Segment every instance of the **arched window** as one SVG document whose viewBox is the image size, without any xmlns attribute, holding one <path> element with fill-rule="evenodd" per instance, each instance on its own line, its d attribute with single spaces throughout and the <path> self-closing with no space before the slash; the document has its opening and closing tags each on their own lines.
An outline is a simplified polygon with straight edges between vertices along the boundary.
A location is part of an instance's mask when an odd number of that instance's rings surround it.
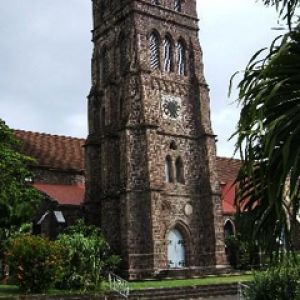
<svg viewBox="0 0 300 300">
<path fill-rule="evenodd" d="M 177 12 L 181 12 L 182 5 L 181 4 L 181 0 L 174 0 L 174 10 Z"/>
<path fill-rule="evenodd" d="M 159 5 L 159 3 L 160 5 L 159 0 L 151 0 L 151 4 L 155 5 Z"/>
<path fill-rule="evenodd" d="M 177 62 L 178 74 L 183 76 L 186 75 L 186 49 L 185 45 L 182 41 L 178 41 L 177 46 Z"/>
<path fill-rule="evenodd" d="M 160 68 L 160 53 L 159 48 L 160 46 L 158 34 L 156 32 L 152 32 L 150 36 L 149 42 L 150 52 L 150 63 L 151 69 L 155 70 Z"/>
<path fill-rule="evenodd" d="M 106 47 L 103 47 L 101 52 L 100 55 L 100 80 L 102 83 L 106 81 L 108 77 L 109 71 L 109 67 L 108 52 Z"/>
<path fill-rule="evenodd" d="M 165 181 L 168 183 L 173 182 L 173 178 L 172 165 L 172 160 L 170 156 L 169 155 L 166 157 L 165 164 Z"/>
<path fill-rule="evenodd" d="M 172 42 L 170 38 L 170 37 L 167 36 L 164 41 L 164 71 L 167 72 L 171 72 L 172 70 L 172 58 L 173 54 L 172 47 Z"/>
<path fill-rule="evenodd" d="M 179 183 L 183 184 L 185 183 L 184 176 L 184 167 L 183 162 L 181 158 L 182 157 L 178 157 L 176 160 L 175 164 L 176 170 L 176 181 Z"/>
</svg>

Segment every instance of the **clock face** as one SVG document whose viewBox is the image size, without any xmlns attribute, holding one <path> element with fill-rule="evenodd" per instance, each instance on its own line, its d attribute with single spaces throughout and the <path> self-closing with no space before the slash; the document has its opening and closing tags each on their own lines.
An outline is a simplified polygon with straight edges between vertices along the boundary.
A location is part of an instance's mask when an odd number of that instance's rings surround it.
<svg viewBox="0 0 300 300">
<path fill-rule="evenodd" d="M 163 115 L 164 118 L 169 119 L 177 120 L 178 119 L 181 117 L 181 98 L 173 96 L 167 95 L 163 95 L 162 98 L 162 102 L 161 106 Z"/>
</svg>

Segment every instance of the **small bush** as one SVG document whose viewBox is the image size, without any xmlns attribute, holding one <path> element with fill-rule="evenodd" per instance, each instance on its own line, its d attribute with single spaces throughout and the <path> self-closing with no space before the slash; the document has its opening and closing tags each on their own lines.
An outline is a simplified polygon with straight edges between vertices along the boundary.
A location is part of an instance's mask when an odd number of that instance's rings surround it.
<svg viewBox="0 0 300 300">
<path fill-rule="evenodd" d="M 112 269 L 118 264 L 120 260 L 118 256 L 112 255 L 111 256 L 109 246 L 104 237 L 99 229 L 93 226 L 88 226 L 84 225 L 83 221 L 79 221 L 76 225 L 69 227 L 65 233 L 59 236 L 58 243 L 66 249 L 64 253 L 64 275 L 58 286 L 59 288 L 68 289 L 92 290 L 97 288 L 101 283 L 103 275 L 107 269 Z"/>
<path fill-rule="evenodd" d="M 288 300 L 300 300 L 300 290 L 299 286 L 300 274 L 300 270 L 299 266 L 287 265 L 281 265 L 283 266 L 273 267 L 264 272 L 255 273 L 254 277 L 254 281 L 251 283 L 250 287 L 246 292 L 246 299 L 251 300 Z"/>
<path fill-rule="evenodd" d="M 62 258 L 61 254 L 64 250 L 61 245 L 39 236 L 25 235 L 14 238 L 9 241 L 6 254 L 12 275 L 19 286 L 21 291 L 25 293 L 36 293 L 45 292 L 54 285 L 61 275 L 62 269 Z"/>
</svg>

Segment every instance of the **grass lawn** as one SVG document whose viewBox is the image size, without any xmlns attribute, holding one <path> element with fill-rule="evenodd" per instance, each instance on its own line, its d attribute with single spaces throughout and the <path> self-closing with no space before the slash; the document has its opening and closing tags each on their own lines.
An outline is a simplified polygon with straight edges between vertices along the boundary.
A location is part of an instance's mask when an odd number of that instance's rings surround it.
<svg viewBox="0 0 300 300">
<path fill-rule="evenodd" d="M 9 285 L 0 285 L 0 298 L 1 298 L 9 296 L 17 295 L 19 294 L 19 290 L 17 286 Z"/>
<path fill-rule="evenodd" d="M 130 289 L 135 290 L 133 289 L 156 288 L 180 287 L 186 286 L 205 285 L 213 285 L 218 284 L 233 283 L 249 281 L 253 279 L 253 275 L 224 275 L 222 276 L 212 276 L 196 279 L 169 280 L 153 281 L 149 281 L 131 282 L 129 283 Z"/>
<path fill-rule="evenodd" d="M 250 281 L 253 279 L 253 275 L 225 275 L 221 276 L 212 276 L 196 279 L 169 280 L 153 281 L 148 281 L 130 282 L 129 285 L 131 290 L 143 289 L 150 288 L 158 288 L 179 287 L 201 285 L 208 285 L 228 283 L 232 283 Z M 4 299 L 10 296 L 14 296 L 19 295 L 19 290 L 17 286 L 11 285 L 0 285 L 0 299 Z M 47 292 L 48 295 L 61 295 L 74 294 L 78 294 L 81 292 L 72 291 L 68 291 L 54 290 L 54 289 Z M 104 290 L 108 290 L 108 283 L 104 282 L 102 285 L 102 293 Z"/>
<path fill-rule="evenodd" d="M 12 285 L 0 285 L 0 299 L 4 299 L 10 296 L 12 297 L 20 294 L 18 286 Z M 74 294 L 78 294 L 78 292 L 69 291 L 65 291 L 61 290 L 52 289 L 47 292 L 48 295 L 63 295 Z"/>
</svg>

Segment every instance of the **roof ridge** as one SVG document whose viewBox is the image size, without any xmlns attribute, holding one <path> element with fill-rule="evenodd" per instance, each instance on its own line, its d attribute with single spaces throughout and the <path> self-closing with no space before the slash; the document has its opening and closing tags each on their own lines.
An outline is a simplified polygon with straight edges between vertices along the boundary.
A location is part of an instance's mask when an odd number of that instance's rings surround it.
<svg viewBox="0 0 300 300">
<path fill-rule="evenodd" d="M 239 161 L 240 163 L 241 159 L 232 157 L 228 157 L 217 155 L 215 156 L 217 157 L 215 158 L 228 160 Z"/>
<path fill-rule="evenodd" d="M 41 132 L 27 130 L 17 129 L 13 129 L 14 132 L 19 133 L 24 133 L 37 135 L 42 136 L 46 136 L 57 137 L 67 139 L 69 139 L 83 141 L 87 140 L 85 138 L 81 138 L 72 136 L 64 135 L 53 134 L 49 133 Z"/>
</svg>

